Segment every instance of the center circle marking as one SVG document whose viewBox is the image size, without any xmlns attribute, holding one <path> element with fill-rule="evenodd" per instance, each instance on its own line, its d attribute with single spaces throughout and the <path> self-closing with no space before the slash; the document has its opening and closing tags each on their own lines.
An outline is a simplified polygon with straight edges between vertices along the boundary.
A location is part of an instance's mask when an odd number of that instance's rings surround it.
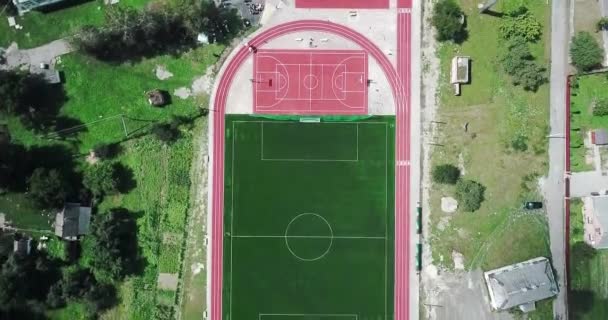
<svg viewBox="0 0 608 320">
<path fill-rule="evenodd" d="M 318 214 L 314 213 L 302 213 L 293 218 L 288 224 L 286 228 L 284 237 L 287 248 L 292 255 L 298 259 L 304 261 L 314 261 L 318 260 L 322 258 L 329 253 L 330 250 L 333 243 L 334 233 L 333 235 L 333 230 L 330 224 L 325 218 Z M 327 245 L 318 255 L 306 257 L 299 254 L 294 249 L 293 244 L 290 245 L 290 239 L 327 239 Z M 326 234 L 302 235 L 290 234 L 290 230 L 293 234 L 293 230 L 291 230 L 295 222 L 304 220 L 302 219 L 317 219 L 322 221 L 322 223 L 326 225 L 327 229 Z"/>
<path fill-rule="evenodd" d="M 315 75 L 309 74 L 304 77 L 304 80 L 303 85 L 306 89 L 310 90 L 315 89 L 318 85 L 318 79 Z"/>
</svg>

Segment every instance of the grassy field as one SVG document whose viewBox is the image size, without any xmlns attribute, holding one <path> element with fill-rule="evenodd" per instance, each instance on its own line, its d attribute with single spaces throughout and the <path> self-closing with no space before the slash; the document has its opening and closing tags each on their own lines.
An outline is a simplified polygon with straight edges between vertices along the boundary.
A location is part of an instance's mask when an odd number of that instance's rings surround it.
<svg viewBox="0 0 608 320">
<path fill-rule="evenodd" d="M 455 194 L 452 186 L 434 185 L 431 199 L 432 241 L 434 262 L 448 268 L 452 268 L 451 254 L 453 250 L 464 254 L 466 268 L 490 268 L 541 255 L 549 256 L 547 233 L 538 231 L 546 230 L 546 222 L 543 214 L 525 215 L 520 210 L 522 200 L 537 200 L 541 198 L 536 192 L 536 179 L 546 171 L 546 134 L 548 130 L 548 86 L 544 85 L 535 93 L 527 92 L 510 84 L 508 76 L 500 69 L 499 58 L 501 43 L 498 32 L 499 18 L 477 13 L 476 0 L 459 1 L 467 14 L 468 40 L 461 45 L 445 44 L 439 50 L 442 66 L 441 106 L 438 115 L 443 124 L 437 124 L 438 139 L 432 157 L 433 164 L 449 163 L 462 165 L 466 178 L 478 181 L 487 187 L 483 206 L 474 213 L 460 212 L 450 217 L 440 212 L 440 197 Z M 447 80 L 452 56 L 456 53 L 472 56 L 471 84 L 463 86 L 461 97 L 454 96 Z M 523 2 L 541 23 L 548 27 L 548 14 L 550 6 L 538 1 L 504 1 L 495 8 L 501 12 Z M 531 45 L 532 52 L 546 66 L 548 54 L 545 44 L 548 35 L 546 27 L 541 41 Z M 509 147 L 511 141 L 520 134 L 527 137 L 528 150 L 524 152 L 515 151 Z M 468 132 L 464 132 L 463 127 L 468 122 Z"/>
<path fill-rule="evenodd" d="M 223 50 L 223 46 L 207 46 L 190 51 L 180 56 L 162 56 L 130 65 L 109 66 L 76 53 L 62 57 L 63 62 L 58 68 L 64 72 L 67 100 L 60 111 L 60 115 L 72 119 L 74 125 L 85 124 L 83 129 L 71 131 L 63 140 L 51 134 L 35 134 L 25 129 L 17 119 L 8 119 L 9 128 L 15 141 L 30 147 L 39 146 L 61 146 L 70 153 L 77 167 L 81 167 L 90 147 L 102 142 L 121 142 L 121 152 L 115 160 L 132 173 L 133 186 L 127 193 L 105 198 L 99 205 L 99 211 L 121 206 L 136 214 L 138 226 L 138 240 L 145 263 L 145 268 L 142 273 L 129 278 L 119 289 L 120 304 L 101 317 L 108 319 L 153 319 L 160 307 L 174 309 L 178 292 L 156 290 L 158 273 L 172 273 L 180 276 L 186 223 L 190 200 L 190 169 L 193 153 L 193 127 L 196 122 L 181 127 L 181 139 L 171 145 L 165 145 L 147 134 L 150 125 L 160 121 L 166 121 L 177 115 L 191 118 L 198 114 L 198 105 L 208 100 L 203 97 L 190 98 L 185 100 L 173 96 L 172 104 L 164 108 L 154 108 L 149 106 L 144 95 L 145 91 L 156 88 L 171 92 L 180 87 L 189 87 L 195 78 L 204 74 L 206 69 L 217 61 L 217 57 Z M 10 194 L 0 198 L 0 212 L 5 212 L 15 225 L 22 227 L 50 228 L 47 218 L 28 206 L 28 200 L 19 194 Z M 85 317 L 85 307 L 70 304 L 67 308 L 52 312 L 48 315 L 54 319 L 79 319 Z M 157 65 L 162 65 L 175 75 L 171 78 L 163 81 L 156 79 L 154 70 Z M 122 115 L 129 134 L 126 138 L 121 118 L 116 115 Z"/>
<path fill-rule="evenodd" d="M 464 256 L 464 265 L 467 270 L 479 269 L 487 270 L 540 256 L 551 257 L 546 216 L 542 210 L 532 213 L 522 211 L 522 202 L 528 200 L 543 200 L 538 190 L 538 178 L 547 172 L 547 141 L 549 110 L 549 87 L 545 83 L 535 92 L 529 92 L 511 84 L 511 79 L 502 69 L 500 60 L 503 44 L 499 33 L 500 17 L 480 15 L 477 8 L 478 0 L 459 0 L 460 4 L 467 16 L 468 39 L 461 45 L 451 44 L 442 44 L 438 51 L 441 63 L 440 92 L 440 106 L 437 113 L 439 122 L 433 124 L 436 134 L 431 159 L 432 165 L 449 164 L 459 165 L 465 178 L 477 181 L 486 186 L 485 199 L 480 209 L 472 213 L 459 210 L 454 214 L 441 213 L 440 199 L 445 196 L 455 196 L 455 187 L 448 185 L 433 184 L 430 199 L 430 240 L 434 264 L 449 270 L 455 268 L 451 253 L 458 252 Z M 493 10 L 502 13 L 524 4 L 544 27 L 542 37 L 538 42 L 530 44 L 531 52 L 542 65 L 548 66 L 549 48 L 550 5 L 544 1 L 524 0 L 508 0 L 497 3 Z M 462 86 L 462 96 L 455 96 L 449 83 L 450 65 L 453 55 L 467 55 L 472 57 L 471 74 L 471 83 Z M 539 303 L 537 311 L 526 315 L 529 319 L 553 319 L 551 300 Z M 512 141 L 521 136 L 525 137 L 527 149 L 523 151 L 515 151 L 511 146 Z M 463 130 L 466 123 L 468 130 Z"/>
<path fill-rule="evenodd" d="M 0 13 L 0 47 L 6 47 L 13 42 L 17 42 L 20 48 L 26 49 L 42 45 L 54 40 L 73 35 L 84 25 L 99 25 L 103 22 L 105 13 L 108 7 L 104 5 L 102 0 L 85 1 L 77 0 L 68 0 L 55 8 L 51 7 L 42 11 L 31 11 L 22 16 L 16 16 L 16 22 L 24 28 L 20 30 L 9 27 L 5 13 Z M 127 6 L 137 8 L 141 8 L 150 0 L 129 0 L 120 2 L 117 6 Z"/>
<path fill-rule="evenodd" d="M 592 107 L 594 102 L 599 99 L 608 99 L 608 93 L 606 89 L 608 85 L 608 79 L 606 73 L 599 74 L 578 76 L 572 80 L 578 83 L 578 87 L 571 88 L 571 95 L 571 170 L 576 172 L 583 171 L 587 171 L 592 169 L 592 165 L 586 163 L 585 159 L 586 149 L 583 145 L 583 140 L 586 136 L 588 131 L 601 128 L 608 129 L 608 116 L 593 116 L 592 111 Z"/>
<path fill-rule="evenodd" d="M 584 233 L 583 228 L 582 203 L 579 199 L 571 203 L 570 238 L 570 248 L 571 252 L 570 265 L 570 271 L 571 275 L 570 284 L 569 302 L 571 311 L 570 318 L 576 320 L 606 319 L 608 316 L 608 275 L 605 270 L 608 270 L 608 252 L 605 250 L 596 251 L 592 250 L 585 250 L 589 248 L 583 240 Z"/>
<path fill-rule="evenodd" d="M 393 198 L 394 120 L 390 117 L 377 117 L 355 122 L 324 122 L 315 124 L 284 121 L 263 120 L 245 116 L 234 116 L 227 119 L 226 146 L 225 217 L 224 260 L 224 309 L 226 318 L 254 318 L 260 316 L 266 320 L 281 320 L 294 319 L 283 314 L 354 314 L 361 318 L 385 319 L 392 308 L 392 226 Z M 322 319 L 339 319 L 334 316 Z"/>
</svg>

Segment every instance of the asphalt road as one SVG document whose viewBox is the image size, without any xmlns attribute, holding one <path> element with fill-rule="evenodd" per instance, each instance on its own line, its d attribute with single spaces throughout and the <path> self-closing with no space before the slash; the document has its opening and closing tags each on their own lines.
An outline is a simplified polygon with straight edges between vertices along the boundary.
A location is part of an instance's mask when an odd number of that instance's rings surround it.
<svg viewBox="0 0 608 320">
<path fill-rule="evenodd" d="M 266 0 L 252 0 L 248 1 L 244 0 L 214 0 L 218 6 L 224 5 L 229 8 L 233 8 L 238 10 L 243 18 L 249 20 L 254 26 L 258 23 L 261 16 L 262 12 L 256 13 L 258 14 L 253 14 L 249 8 L 250 4 L 260 4 L 264 5 Z"/>
<path fill-rule="evenodd" d="M 566 233 L 565 228 L 564 188 L 565 142 L 563 138 L 549 138 L 549 173 L 544 185 L 544 190 L 547 207 L 553 267 L 557 273 L 560 292 L 554 303 L 554 313 L 555 319 L 567 319 L 567 300 L 565 248 Z M 569 18 L 569 1 L 552 1 L 551 38 L 551 62 L 550 85 L 550 119 L 551 135 L 563 136 L 565 128 L 566 80 L 568 69 Z"/>
<path fill-rule="evenodd" d="M 605 63 L 608 63 L 608 30 L 603 30 L 602 33 L 603 44 L 605 55 Z M 599 3 L 602 18 L 608 16 L 608 0 L 600 0 Z"/>
</svg>

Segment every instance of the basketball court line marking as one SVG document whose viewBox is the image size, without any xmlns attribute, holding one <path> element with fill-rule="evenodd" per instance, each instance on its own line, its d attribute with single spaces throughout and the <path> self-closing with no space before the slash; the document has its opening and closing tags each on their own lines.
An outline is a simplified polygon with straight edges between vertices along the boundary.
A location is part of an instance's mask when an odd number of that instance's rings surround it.
<svg viewBox="0 0 608 320">
<path fill-rule="evenodd" d="M 351 114 L 366 109 L 368 99 L 366 91 L 367 81 L 364 77 L 367 72 L 367 54 L 358 50 L 349 50 L 337 52 L 302 52 L 303 50 L 286 51 L 284 50 L 266 50 L 274 55 L 261 53 L 255 56 L 255 69 L 255 102 L 254 111 L 265 112 L 261 109 L 266 109 L 270 111 L 284 113 L 290 113 L 300 111 L 324 113 L 345 114 Z M 336 94 L 336 89 L 334 81 L 336 72 L 338 67 L 334 67 L 334 71 L 332 77 L 332 85 L 333 97 L 326 97 L 324 92 L 325 88 L 325 83 L 324 66 L 331 66 L 336 64 L 328 63 L 313 63 L 313 54 L 321 55 L 334 55 L 347 56 L 341 63 L 353 59 L 360 59 L 363 63 L 362 71 L 347 71 L 346 66 L 343 78 L 344 85 L 344 89 L 348 89 L 346 81 L 348 78 L 347 74 L 361 75 L 360 86 L 364 88 L 362 90 L 339 90 L 340 94 Z M 288 84 L 283 97 L 280 97 L 281 91 L 285 86 L 277 85 L 278 90 L 270 90 L 260 89 L 259 83 L 264 83 L 263 74 L 272 74 L 272 71 L 268 71 L 258 65 L 263 65 L 260 61 L 266 58 L 274 60 L 275 68 L 275 76 L 279 85 L 283 80 L 282 74 L 277 70 L 282 67 L 288 77 L 290 74 L 285 66 L 294 65 L 298 66 L 297 74 L 298 82 L 297 97 L 290 96 L 291 76 L 287 80 Z M 276 56 L 281 54 L 288 55 L 299 55 L 308 54 L 309 60 L 308 66 L 309 74 L 313 74 L 313 67 L 317 66 L 321 66 L 320 85 L 321 91 L 316 90 L 317 88 L 306 88 L 308 91 L 308 97 L 302 97 L 302 86 L 306 84 L 301 82 L 306 80 L 302 78 L 302 66 L 306 66 L 306 64 L 285 64 L 279 60 Z M 321 109 L 317 109 L 313 108 L 313 101 L 340 101 L 340 104 L 351 110 Z M 290 101 L 301 101 L 309 107 L 305 109 L 295 107 L 272 109 L 277 105 L 281 104 L 283 100 Z M 261 99 L 265 96 L 258 93 L 270 93 L 275 92 L 274 102 L 266 105 L 261 105 Z M 354 105 L 348 104 L 340 100 L 347 100 L 348 94 L 363 94 L 363 97 L 352 97 L 351 99 L 362 100 Z M 313 98 L 313 90 L 315 90 L 315 94 L 321 96 L 318 98 Z M 257 71 L 261 69 L 266 71 Z"/>
<path fill-rule="evenodd" d="M 389 217 L 388 206 L 388 192 L 387 188 L 388 178 L 388 124 L 385 122 L 370 122 L 362 121 L 356 123 L 358 130 L 358 125 L 363 123 L 367 125 L 376 124 L 385 126 L 385 150 L 384 154 L 385 158 L 385 206 L 384 210 L 385 228 L 385 237 L 337 236 L 331 236 L 335 239 L 365 239 L 369 240 L 381 239 L 385 239 L 385 250 L 384 255 L 385 257 L 384 280 L 385 290 L 384 288 L 385 306 L 385 320 L 388 319 L 387 295 L 388 255 L 388 221 Z M 233 149 L 231 162 L 232 162 L 231 174 L 232 186 L 234 186 L 234 162 L 235 156 L 234 147 L 236 135 L 235 123 L 294 123 L 291 121 L 236 120 L 231 122 L 233 127 L 232 144 Z M 232 205 L 230 227 L 230 238 L 266 238 L 270 237 L 283 238 L 287 236 L 253 236 L 241 235 L 233 236 L 234 220 L 234 212 L 236 212 L 234 205 L 234 188 L 231 188 L 231 201 Z M 259 313 L 259 320 L 265 315 L 290 316 L 305 316 L 309 315 L 314 316 L 355 316 L 355 319 L 358 320 L 358 315 L 354 314 L 287 314 Z M 232 239 L 230 243 L 231 251 L 230 300 L 230 316 L 232 316 L 233 288 L 233 280 L 232 276 L 233 272 L 233 242 Z M 345 122 L 335 121 L 325 121 L 320 123 L 337 124 L 345 124 Z M 358 145 L 358 131 L 357 129 L 357 147 Z"/>
</svg>

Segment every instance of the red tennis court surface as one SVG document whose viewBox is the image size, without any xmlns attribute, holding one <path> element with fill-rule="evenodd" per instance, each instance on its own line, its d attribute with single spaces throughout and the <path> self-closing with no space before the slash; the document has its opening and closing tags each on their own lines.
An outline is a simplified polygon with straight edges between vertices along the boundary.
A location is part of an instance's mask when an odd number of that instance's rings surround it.
<svg viewBox="0 0 608 320">
<path fill-rule="evenodd" d="M 341 8 L 364 9 L 388 9 L 390 0 L 296 0 L 296 8 Z"/>
<path fill-rule="evenodd" d="M 290 114 L 367 114 L 367 56 L 364 51 L 354 50 L 282 50 L 260 49 L 255 56 L 254 67 L 254 113 Z"/>
</svg>

